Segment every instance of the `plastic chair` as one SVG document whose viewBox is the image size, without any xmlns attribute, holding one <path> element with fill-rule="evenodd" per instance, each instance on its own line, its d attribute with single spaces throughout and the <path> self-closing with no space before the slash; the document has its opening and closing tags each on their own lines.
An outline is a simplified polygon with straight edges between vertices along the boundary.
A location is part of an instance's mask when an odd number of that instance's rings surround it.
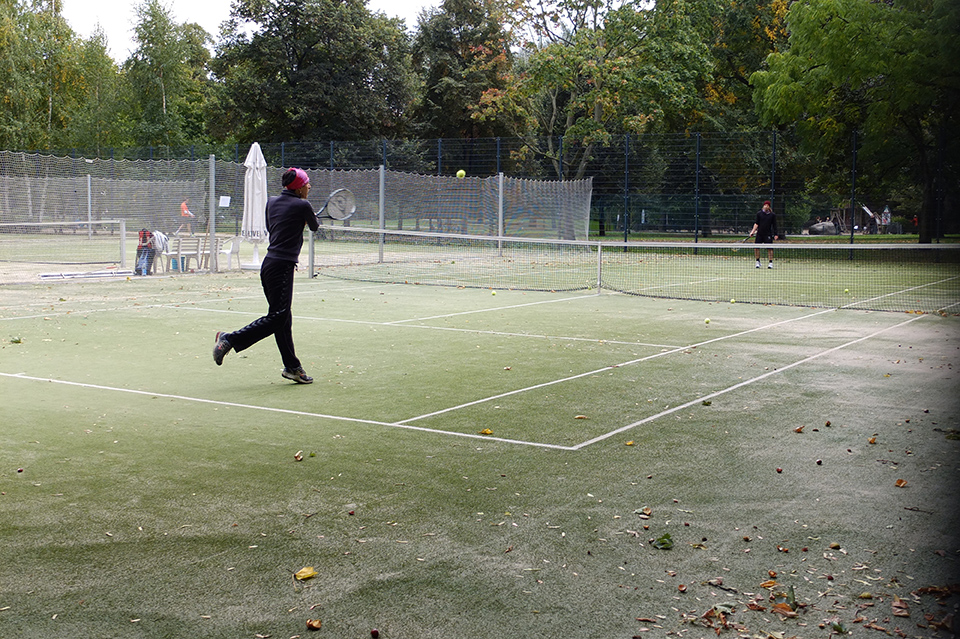
<svg viewBox="0 0 960 639">
<path fill-rule="evenodd" d="M 220 248 L 219 253 L 220 256 L 226 256 L 226 268 L 228 269 L 232 268 L 233 259 L 236 258 L 236 268 L 241 270 L 240 255 L 240 250 L 242 239 L 240 236 L 234 236 L 223 241 Z"/>
</svg>

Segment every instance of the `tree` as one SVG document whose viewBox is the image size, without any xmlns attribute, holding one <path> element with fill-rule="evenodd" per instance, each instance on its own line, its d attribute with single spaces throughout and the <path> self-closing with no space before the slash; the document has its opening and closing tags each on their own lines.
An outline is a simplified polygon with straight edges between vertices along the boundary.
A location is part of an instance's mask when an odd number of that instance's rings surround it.
<svg viewBox="0 0 960 639">
<path fill-rule="evenodd" d="M 413 113 L 417 135 L 424 138 L 468 138 L 495 137 L 504 130 L 494 119 L 484 121 L 472 117 L 471 109 L 478 104 L 484 91 L 503 88 L 511 57 L 508 38 L 494 10 L 489 4 L 479 0 L 444 0 L 439 8 L 422 16 L 413 44 L 413 62 L 421 79 L 422 91 Z"/>
<path fill-rule="evenodd" d="M 713 77 L 704 87 L 705 111 L 702 118 L 708 128 L 719 131 L 755 130 L 759 122 L 753 101 L 753 88 L 750 83 L 750 76 L 761 68 L 768 55 L 786 48 L 788 35 L 785 20 L 788 0 L 733 0 L 720 7 L 714 18 L 714 32 L 711 49 L 713 64 Z"/>
<path fill-rule="evenodd" d="M 127 124 L 122 112 L 121 91 L 121 78 L 117 65 L 109 55 L 106 37 L 99 28 L 88 40 L 80 42 L 77 49 L 76 87 L 77 95 L 69 117 L 65 119 L 63 129 L 54 136 L 54 145 L 63 148 L 89 149 L 98 154 L 105 148 L 122 145 L 127 142 Z"/>
<path fill-rule="evenodd" d="M 362 0 L 239 0 L 233 4 L 231 17 L 213 62 L 214 77 L 220 83 L 215 110 L 220 127 L 218 135 L 265 141 L 335 139 L 350 140 L 402 135 L 404 117 L 410 102 L 412 82 L 409 58 L 409 42 L 400 20 L 368 12 Z"/>
<path fill-rule="evenodd" d="M 938 162 L 956 166 L 960 136 L 958 109 L 960 105 L 960 5 L 954 0 L 888 0 L 884 2 L 864 2 L 860 0 L 809 0 L 792 4 L 786 18 L 790 33 L 788 49 L 768 56 L 767 69 L 752 75 L 757 109 L 764 123 L 791 124 L 823 158 L 844 158 L 854 131 L 861 132 L 860 167 L 879 183 L 894 184 L 906 172 L 922 192 L 920 207 L 920 242 L 930 242 L 936 230 L 934 226 L 937 195 Z"/>
<path fill-rule="evenodd" d="M 534 33 L 505 90 L 489 89 L 483 97 L 478 117 L 512 117 L 531 152 L 549 158 L 557 175 L 581 179 L 597 145 L 608 143 L 613 134 L 649 132 L 671 121 L 685 121 L 699 101 L 697 86 L 710 75 L 710 63 L 704 42 L 703 21 L 698 18 L 709 3 L 690 3 L 685 0 L 669 0 L 647 5 L 624 4 L 619 6 L 606 0 L 567 0 L 556 5 L 529 7 L 526 22 Z M 560 137 L 580 144 L 559 144 Z"/>
<path fill-rule="evenodd" d="M 144 0 L 136 6 L 137 22 L 134 29 L 136 48 L 124 65 L 130 88 L 130 109 L 134 124 L 133 138 L 141 145 L 180 145 L 198 134 L 196 123 L 197 114 L 202 113 L 201 106 L 191 110 L 192 97 L 204 93 L 208 55 L 203 46 L 210 36 L 197 25 L 181 25 L 174 22 L 169 9 L 158 0 Z"/>
<path fill-rule="evenodd" d="M 0 140 L 7 148 L 47 148 L 69 115 L 76 96 L 76 36 L 61 16 L 59 0 L 35 0 L 23 3 L 12 0 L 4 0 L 0 6 L 0 83 L 2 87 L 3 116 L 0 120 Z"/>
</svg>

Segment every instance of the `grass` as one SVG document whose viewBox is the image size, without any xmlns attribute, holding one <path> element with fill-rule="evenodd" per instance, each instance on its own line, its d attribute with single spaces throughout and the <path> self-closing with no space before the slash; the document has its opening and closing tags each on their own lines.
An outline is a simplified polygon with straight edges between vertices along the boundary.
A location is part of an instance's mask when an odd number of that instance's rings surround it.
<svg viewBox="0 0 960 639">
<path fill-rule="evenodd" d="M 614 294 L 584 295 L 405 286 L 299 279 L 294 307 L 298 351 L 316 384 L 300 387 L 280 379 L 277 351 L 269 340 L 216 366 L 209 360 L 214 330 L 240 327 L 265 309 L 255 273 L 6 287 L 1 289 L 0 410 L 0 544 L 0 635 L 14 637 L 306 637 L 305 619 L 322 618 L 320 637 L 419 637 L 830 636 L 835 622 L 866 638 L 878 636 L 870 624 L 909 636 L 944 636 L 938 625 L 956 607 L 958 594 L 939 589 L 958 582 L 960 410 L 956 396 L 960 335 L 956 317 L 645 299 Z M 793 587 L 800 605 L 787 616 L 773 612 L 776 595 Z M 910 617 L 893 616 L 895 597 L 908 601 Z M 300 583 L 292 574 L 309 565 L 320 575 Z M 667 532 L 675 543 L 668 551 L 650 543 Z"/>
</svg>

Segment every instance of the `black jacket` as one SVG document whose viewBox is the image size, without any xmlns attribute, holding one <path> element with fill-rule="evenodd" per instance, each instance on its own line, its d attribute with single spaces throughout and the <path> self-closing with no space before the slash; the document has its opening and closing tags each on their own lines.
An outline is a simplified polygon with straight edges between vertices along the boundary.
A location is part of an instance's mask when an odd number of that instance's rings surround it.
<svg viewBox="0 0 960 639">
<path fill-rule="evenodd" d="M 318 221 L 310 203 L 289 190 L 283 190 L 280 195 L 269 199 L 266 206 L 266 224 L 269 235 L 268 257 L 297 263 L 302 246 L 304 226 L 308 226 L 313 231 L 317 231 L 319 227 Z"/>
</svg>

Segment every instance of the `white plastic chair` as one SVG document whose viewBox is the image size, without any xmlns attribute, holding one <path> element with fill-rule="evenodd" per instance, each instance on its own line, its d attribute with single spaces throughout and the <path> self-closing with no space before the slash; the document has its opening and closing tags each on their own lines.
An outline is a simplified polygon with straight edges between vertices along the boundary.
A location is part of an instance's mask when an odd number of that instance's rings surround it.
<svg viewBox="0 0 960 639">
<path fill-rule="evenodd" d="M 219 253 L 220 256 L 226 256 L 226 268 L 230 269 L 235 256 L 236 260 L 237 269 L 241 269 L 240 256 L 240 250 L 242 239 L 240 236 L 234 236 L 223 241 Z"/>
</svg>

